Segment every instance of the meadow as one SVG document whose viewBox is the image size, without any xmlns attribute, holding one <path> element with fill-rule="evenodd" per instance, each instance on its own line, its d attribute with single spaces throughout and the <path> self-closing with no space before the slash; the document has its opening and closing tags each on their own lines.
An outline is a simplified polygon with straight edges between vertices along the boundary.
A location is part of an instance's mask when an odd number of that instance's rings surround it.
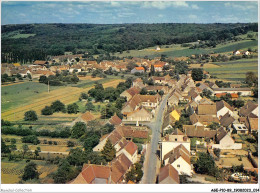
<svg viewBox="0 0 260 193">
<path fill-rule="evenodd" d="M 207 71 L 212 75 L 213 75 L 220 79 L 224 79 L 234 81 L 243 81 L 245 78 L 246 74 L 248 71 L 252 71 L 258 74 L 258 60 L 254 58 L 255 59 L 243 59 L 234 61 L 222 62 L 218 62 L 212 63 L 216 65 L 215 67 L 213 66 L 207 68 L 207 65 L 203 68 Z"/>
<path fill-rule="evenodd" d="M 219 53 L 232 52 L 235 50 L 240 50 L 238 49 L 246 50 L 249 48 L 257 48 L 258 42 L 257 40 L 243 40 L 235 42 L 230 42 L 217 45 L 216 48 L 209 48 L 201 49 L 203 48 L 194 49 L 190 49 L 186 47 L 181 47 L 181 45 L 180 44 L 176 44 L 168 46 L 162 46 L 160 51 L 156 51 L 154 46 L 146 49 L 140 50 L 131 50 L 127 52 L 127 51 L 122 52 L 122 54 L 118 53 L 115 54 L 115 56 L 124 57 L 130 56 L 137 57 L 142 57 L 147 56 L 150 58 L 159 57 L 163 54 L 167 55 L 169 57 L 173 57 L 190 56 L 196 54 L 200 54 Z"/>
<path fill-rule="evenodd" d="M 28 82 L 23 84 L 6 86 L 2 87 L 2 117 L 4 120 L 15 121 L 22 120 L 26 111 L 30 110 L 34 110 L 39 116 L 41 113 L 41 109 L 55 101 L 55 100 L 59 100 L 65 104 L 70 104 L 74 102 L 78 101 L 79 97 L 80 97 L 80 93 L 85 92 L 87 93 L 93 86 L 95 84 L 95 80 L 91 82 L 87 82 L 84 86 L 78 88 L 73 86 L 53 87 L 50 88 L 50 93 L 47 92 L 47 85 L 34 82 Z M 104 88 L 111 87 L 116 87 L 120 81 L 124 81 L 118 77 L 118 79 L 111 78 L 103 81 L 106 83 L 103 83 Z M 78 84 L 85 83 L 83 81 Z M 38 93 L 35 92 L 37 89 Z"/>
</svg>

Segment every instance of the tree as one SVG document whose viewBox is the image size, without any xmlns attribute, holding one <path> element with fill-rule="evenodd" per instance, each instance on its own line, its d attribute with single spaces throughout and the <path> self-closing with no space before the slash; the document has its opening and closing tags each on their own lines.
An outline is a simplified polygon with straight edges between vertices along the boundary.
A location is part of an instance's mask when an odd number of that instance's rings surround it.
<svg viewBox="0 0 260 193">
<path fill-rule="evenodd" d="M 213 94 L 212 93 L 211 91 L 207 89 L 203 89 L 202 94 L 202 96 L 204 96 L 208 98 L 211 98 L 209 97 Z"/>
<path fill-rule="evenodd" d="M 219 158 L 220 156 L 220 152 L 222 151 L 218 148 L 214 148 L 214 150 L 213 150 L 215 155 Z"/>
<path fill-rule="evenodd" d="M 88 102 L 86 105 L 86 110 L 89 111 L 94 111 L 95 109 L 95 107 L 92 102 Z"/>
<path fill-rule="evenodd" d="M 67 147 L 74 147 L 75 146 L 74 142 L 70 141 L 67 141 Z"/>
<path fill-rule="evenodd" d="M 23 159 L 25 155 L 29 150 L 29 148 L 27 144 L 25 144 L 22 146 L 23 152 Z"/>
<path fill-rule="evenodd" d="M 41 110 L 42 115 L 52 115 L 53 113 L 53 109 L 49 106 L 44 106 L 46 107 Z"/>
<path fill-rule="evenodd" d="M 27 73 L 27 77 L 31 80 L 32 80 L 32 77 L 30 73 Z"/>
<path fill-rule="evenodd" d="M 154 77 L 155 71 L 154 65 L 151 65 L 150 73 L 152 77 L 153 75 Z"/>
<path fill-rule="evenodd" d="M 85 134 L 86 130 L 86 124 L 82 122 L 76 122 L 76 123 L 72 128 L 71 133 L 71 137 L 75 138 L 79 138 L 80 137 L 84 134 Z"/>
<path fill-rule="evenodd" d="M 217 130 L 220 126 L 220 124 L 216 122 L 212 122 L 209 126 L 210 130 Z"/>
<path fill-rule="evenodd" d="M 16 144 L 16 139 L 15 138 L 11 138 L 11 144 Z"/>
<path fill-rule="evenodd" d="M 82 92 L 80 98 L 87 100 L 88 99 L 88 95 L 87 94 Z"/>
<path fill-rule="evenodd" d="M 47 84 L 48 82 L 48 78 L 46 76 L 42 75 L 41 77 L 40 75 L 39 82 L 40 83 L 42 83 Z"/>
<path fill-rule="evenodd" d="M 115 101 L 115 106 L 116 108 L 121 110 L 123 106 L 123 105 L 126 101 L 126 98 L 124 97 L 120 97 L 116 99 L 118 100 Z"/>
<path fill-rule="evenodd" d="M 258 84 L 258 79 L 254 72 L 251 71 L 246 73 L 246 77 L 245 81 L 250 87 L 255 85 Z"/>
<path fill-rule="evenodd" d="M 146 95 L 148 92 L 146 88 L 142 88 L 140 92 L 141 95 Z"/>
<path fill-rule="evenodd" d="M 67 160 L 65 159 L 64 159 L 59 162 L 59 167 L 57 171 L 54 175 L 53 177 L 54 181 L 54 183 L 59 184 L 63 184 L 73 179 L 78 175 L 79 171 L 77 168 L 71 166 Z"/>
<path fill-rule="evenodd" d="M 10 153 L 11 152 L 9 148 L 5 143 L 3 140 L 3 138 L 1 138 L 1 153 Z"/>
<path fill-rule="evenodd" d="M 201 68 L 193 68 L 192 70 L 192 74 L 191 75 L 194 81 L 201 81 L 203 77 L 203 69 Z"/>
<path fill-rule="evenodd" d="M 213 176 L 215 175 L 216 171 L 216 166 L 214 161 L 212 157 L 208 154 L 203 152 L 204 153 L 199 153 L 199 156 L 195 165 L 194 164 L 195 168 L 195 171 L 198 173 L 203 174 L 207 174 Z"/>
<path fill-rule="evenodd" d="M 116 150 L 113 146 L 110 140 L 108 139 L 106 142 L 106 143 L 102 151 L 101 150 L 102 155 L 105 159 L 108 163 L 109 162 L 113 160 L 116 156 Z"/>
<path fill-rule="evenodd" d="M 162 90 L 160 90 L 159 93 L 160 96 L 163 96 L 164 95 L 164 91 Z"/>
<path fill-rule="evenodd" d="M 39 172 L 37 170 L 37 165 L 33 162 L 28 163 L 26 166 L 25 165 L 23 176 L 22 174 L 22 179 L 25 181 L 31 179 L 39 179 Z"/>
<path fill-rule="evenodd" d="M 36 112 L 31 110 L 32 111 L 29 111 L 25 112 L 24 116 L 24 120 L 27 121 L 36 121 L 38 118 Z"/>
<path fill-rule="evenodd" d="M 73 114 L 77 114 L 79 109 L 79 106 L 75 103 L 68 105 L 67 108 L 67 112 L 70 114 L 75 113 Z"/>
<path fill-rule="evenodd" d="M 39 151 L 37 149 L 34 151 L 35 156 L 35 160 L 39 155 Z"/>
<path fill-rule="evenodd" d="M 51 104 L 51 108 L 53 109 L 53 112 L 60 112 L 60 111 L 64 112 L 65 110 L 65 106 L 61 101 L 57 100 Z"/>
</svg>

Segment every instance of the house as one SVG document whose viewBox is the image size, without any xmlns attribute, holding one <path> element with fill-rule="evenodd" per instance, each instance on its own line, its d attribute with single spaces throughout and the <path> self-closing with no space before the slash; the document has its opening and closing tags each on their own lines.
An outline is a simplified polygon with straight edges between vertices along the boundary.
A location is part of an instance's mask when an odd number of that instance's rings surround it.
<svg viewBox="0 0 260 193">
<path fill-rule="evenodd" d="M 125 104 L 121 112 L 124 114 L 132 112 L 142 106 L 147 108 L 150 109 L 154 109 L 159 105 L 160 95 L 144 95 L 136 94 Z"/>
<path fill-rule="evenodd" d="M 192 113 L 194 114 L 190 115 L 190 120 L 193 125 L 200 126 L 205 126 L 209 125 L 213 122 L 219 123 L 219 119 L 215 116 L 209 115 L 197 115 L 196 113 Z"/>
<path fill-rule="evenodd" d="M 247 56 L 252 54 L 248 51 L 244 51 L 243 53 L 242 51 L 242 54 Z"/>
<path fill-rule="evenodd" d="M 170 107 L 174 106 L 177 106 L 179 102 L 180 101 L 184 100 L 184 99 L 180 90 L 179 89 L 175 89 L 175 90 L 171 92 L 167 101 L 167 105 L 172 106 Z"/>
<path fill-rule="evenodd" d="M 111 174 L 111 183 L 114 184 L 118 184 L 124 182 L 124 176 L 130 168 L 133 163 L 126 157 L 124 153 L 121 154 L 113 160 L 112 159 Z"/>
<path fill-rule="evenodd" d="M 175 148 L 179 146 L 179 145 L 183 145 L 188 151 L 189 153 L 190 151 L 190 142 L 187 137 L 188 136 L 182 135 L 181 136 L 182 141 L 175 135 L 168 135 L 168 137 L 166 136 L 163 141 L 160 142 L 160 153 L 161 153 L 160 157 L 162 164 L 164 156 Z M 176 140 L 177 137 L 177 142 Z M 180 132 L 179 134 L 181 134 Z"/>
<path fill-rule="evenodd" d="M 166 131 L 173 128 L 173 123 L 170 119 L 170 115 L 171 114 L 167 113 L 166 114 L 163 121 L 163 127 L 162 125 L 163 131 Z"/>
<path fill-rule="evenodd" d="M 73 180 L 68 183 L 70 184 L 107 184 L 111 183 L 111 166 L 98 165 L 92 164 L 84 164 L 82 170 L 77 177 Z"/>
<path fill-rule="evenodd" d="M 115 148 L 117 152 L 118 151 L 123 147 L 125 146 L 127 142 L 125 138 L 123 137 L 123 133 L 119 130 L 118 129 L 114 129 L 112 132 L 107 135 L 102 136 L 100 139 L 100 140 L 99 144 L 94 147 L 93 150 L 94 151 L 102 151 L 102 150 L 104 147 L 107 141 L 107 140 L 111 140 L 110 141 Z"/>
<path fill-rule="evenodd" d="M 158 178 L 158 183 L 161 184 L 178 184 L 180 183 L 178 171 L 170 164 L 169 164 L 165 166 L 161 168 L 160 167 L 160 172 Z"/>
<path fill-rule="evenodd" d="M 108 121 L 109 124 L 116 126 L 121 124 L 122 122 L 122 121 L 115 113 L 115 115 L 111 117 Z"/>
<path fill-rule="evenodd" d="M 153 80 L 155 84 L 167 84 L 167 82 L 165 78 L 166 77 L 157 77 L 153 76 L 152 79 Z"/>
<path fill-rule="evenodd" d="M 126 97 L 127 101 L 128 101 L 135 95 L 140 93 L 140 88 L 136 87 L 132 87 L 126 90 L 120 94 L 120 97 Z"/>
<path fill-rule="evenodd" d="M 242 53 L 238 50 L 235 50 L 233 53 L 233 55 L 240 55 Z"/>
<path fill-rule="evenodd" d="M 249 116 L 252 117 L 258 117 L 258 104 L 253 103 L 252 101 L 249 101 L 240 109 L 239 114 L 240 116 L 245 117 Z"/>
<path fill-rule="evenodd" d="M 140 73 L 144 73 L 145 71 L 144 67 L 136 67 L 131 70 L 131 74 L 138 73 L 136 72 Z"/>
<path fill-rule="evenodd" d="M 243 124 L 234 124 L 233 122 L 232 126 L 234 130 L 235 130 L 237 134 L 248 134 L 248 128 Z"/>
<path fill-rule="evenodd" d="M 156 51 L 160 51 L 161 49 L 158 45 L 156 48 Z"/>
<path fill-rule="evenodd" d="M 33 64 L 36 65 L 41 65 L 42 66 L 48 64 L 48 62 L 46 61 L 39 60 L 35 60 Z"/>
<path fill-rule="evenodd" d="M 232 125 L 231 124 L 235 122 L 235 119 L 228 113 L 225 114 L 225 115 L 220 118 L 220 125 L 222 125 L 224 127 L 228 128 Z"/>
<path fill-rule="evenodd" d="M 214 88 L 212 89 L 214 94 L 221 93 L 227 93 L 231 94 L 236 93 L 236 94 L 241 93 L 241 96 L 250 96 L 252 95 L 252 91 L 251 88 Z"/>
<path fill-rule="evenodd" d="M 197 103 L 202 105 L 205 104 L 209 104 L 213 105 L 215 103 L 213 102 L 209 99 L 205 97 L 204 97 Z"/>
<path fill-rule="evenodd" d="M 95 120 L 95 119 L 94 115 L 90 112 L 86 112 L 84 113 L 73 121 L 71 125 L 72 126 L 76 124 L 76 122 L 82 122 L 86 124 L 90 121 Z"/>
<path fill-rule="evenodd" d="M 155 64 L 154 67 L 155 72 L 162 72 L 163 70 L 164 64 Z"/>
<path fill-rule="evenodd" d="M 123 153 L 132 163 L 136 163 L 137 161 L 138 147 L 134 142 L 130 141 L 129 141 L 125 147 L 120 150 L 118 150 L 120 151 L 116 153 L 116 157 L 121 154 Z"/>
<path fill-rule="evenodd" d="M 214 93 L 214 88 L 210 88 L 208 84 L 206 83 L 201 83 L 199 87 L 202 91 L 205 89 L 211 92 L 212 93 Z"/>
<path fill-rule="evenodd" d="M 143 85 L 143 80 L 140 78 L 138 78 L 133 81 L 133 85 L 131 86 L 141 89 L 145 87 L 144 83 Z"/>
<path fill-rule="evenodd" d="M 174 129 L 172 133 L 165 136 L 164 141 L 180 142 L 189 142 L 189 139 L 186 134 L 185 134 L 181 131 L 178 129 Z"/>
<path fill-rule="evenodd" d="M 216 104 L 199 104 L 197 108 L 196 114 L 197 113 L 199 115 L 210 115 L 214 117 L 216 117 L 217 113 Z"/>
<path fill-rule="evenodd" d="M 217 101 L 216 104 L 217 116 L 219 119 L 227 113 L 228 113 L 232 116 L 234 116 L 234 112 L 233 114 L 234 108 L 229 105 L 228 103 L 223 100 L 219 101 Z"/>
<path fill-rule="evenodd" d="M 216 139 L 216 143 L 218 144 L 213 144 L 212 146 L 213 150 L 214 148 L 223 149 L 242 149 L 242 143 L 235 143 L 234 139 L 230 136 L 230 134 L 225 131 L 224 128 L 220 128 L 217 132 Z"/>
<path fill-rule="evenodd" d="M 195 101 L 197 103 L 203 98 L 197 93 L 193 90 L 192 89 L 189 93 L 189 96 L 191 96 L 191 100 Z"/>
<path fill-rule="evenodd" d="M 146 129 L 140 129 L 140 127 L 138 127 L 138 129 L 135 127 L 128 126 L 122 125 L 118 126 L 117 125 L 116 130 L 118 130 L 119 131 L 120 129 L 120 133 L 127 139 L 125 140 L 132 141 L 134 137 L 135 138 L 142 139 L 147 139 L 149 134 L 148 135 L 148 131 L 147 127 Z"/>
<path fill-rule="evenodd" d="M 174 122 L 179 121 L 180 117 L 180 113 L 175 109 L 170 113 L 170 119 Z"/>
<path fill-rule="evenodd" d="M 122 153 L 117 157 L 113 159 L 111 163 L 106 166 L 93 164 L 84 164 L 81 173 L 73 180 L 68 183 L 70 184 L 116 184 L 123 183 L 125 182 L 124 177 L 124 176 L 130 168 L 132 164 L 132 162 L 126 157 L 124 153 Z"/>
<path fill-rule="evenodd" d="M 140 121 L 141 122 L 150 122 L 152 120 L 153 116 L 151 113 L 142 106 L 140 107 L 135 110 L 131 112 L 127 113 L 124 114 L 124 117 L 122 121 L 125 123 L 131 124 L 129 123 L 135 124 L 135 122 L 138 127 Z"/>
<path fill-rule="evenodd" d="M 179 145 L 164 155 L 163 160 L 163 161 L 165 165 L 170 164 L 177 170 L 179 175 L 186 175 L 191 176 L 192 174 L 192 172 L 190 160 L 190 152 L 186 149 L 184 145 L 181 144 Z"/>
<path fill-rule="evenodd" d="M 149 91 L 153 91 L 159 93 L 161 91 L 165 92 L 163 93 L 168 93 L 169 91 L 169 87 L 167 86 L 146 86 L 145 88 L 149 93 Z"/>
<path fill-rule="evenodd" d="M 188 125 L 183 125 L 183 129 L 185 134 L 190 138 L 205 138 L 214 139 L 217 132 L 214 130 L 207 130 L 203 127 L 205 126 Z"/>
<path fill-rule="evenodd" d="M 253 118 L 247 117 L 248 122 L 248 126 L 250 133 L 257 132 L 258 132 L 258 118 Z"/>
</svg>

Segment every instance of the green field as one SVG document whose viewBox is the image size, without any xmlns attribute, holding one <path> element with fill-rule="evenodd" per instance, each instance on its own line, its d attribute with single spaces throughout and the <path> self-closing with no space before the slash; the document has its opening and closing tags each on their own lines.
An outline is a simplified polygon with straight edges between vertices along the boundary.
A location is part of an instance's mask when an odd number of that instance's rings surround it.
<svg viewBox="0 0 260 193">
<path fill-rule="evenodd" d="M 1 87 L 1 110 L 2 112 L 15 107 L 29 103 L 33 100 L 38 99 L 39 95 L 44 92 L 47 92 L 48 88 L 49 87 L 45 84 L 40 83 L 36 82 L 24 82 L 26 83 L 12 85 L 4 86 Z M 55 90 L 63 87 L 55 86 L 50 86 L 50 90 Z"/>
<path fill-rule="evenodd" d="M 170 48 L 166 48 L 166 46 L 162 46 L 161 50 L 156 52 L 155 47 L 151 47 L 146 49 L 140 50 L 130 50 L 128 54 L 125 50 L 122 54 L 116 52 L 115 56 L 124 57 L 130 56 L 137 57 L 142 57 L 147 56 L 150 58 L 159 57 L 163 54 L 167 55 L 169 57 L 173 57 L 190 56 L 194 54 L 199 54 L 216 53 L 231 52 L 235 50 L 241 49 L 248 50 L 246 49 L 250 48 L 254 49 L 257 48 L 258 42 L 257 40 L 241 40 L 243 41 L 224 43 L 226 44 L 220 44 L 215 47 L 217 48 L 205 49 L 190 49 L 186 47 L 181 47 L 181 45 L 177 44 L 178 45 L 173 45 L 167 46 Z"/>
<path fill-rule="evenodd" d="M 217 65 L 217 67 L 205 68 L 205 70 L 209 72 L 212 75 L 217 76 L 217 78 L 236 81 L 241 81 L 245 79 L 245 76 L 246 72 L 251 71 L 256 72 L 254 73 L 258 74 L 258 60 L 256 59 L 240 59 L 242 60 L 223 62 L 219 62 L 213 63 Z"/>
</svg>

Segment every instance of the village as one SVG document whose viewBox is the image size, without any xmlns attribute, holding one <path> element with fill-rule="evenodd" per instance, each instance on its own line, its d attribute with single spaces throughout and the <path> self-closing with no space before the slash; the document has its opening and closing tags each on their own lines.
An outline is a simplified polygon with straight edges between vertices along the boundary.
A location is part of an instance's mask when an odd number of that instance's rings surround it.
<svg viewBox="0 0 260 193">
<path fill-rule="evenodd" d="M 187 57 L 175 57 L 171 63 L 161 58 L 148 59 L 133 57 L 120 60 L 104 61 L 88 60 L 84 58 L 84 54 L 75 55 L 67 52 L 60 56 L 51 56 L 47 61 L 37 60 L 30 65 L 22 65 L 18 63 L 3 63 L 1 69 L 3 85 L 14 84 L 24 81 L 35 81 L 52 86 L 79 82 L 81 77 L 98 77 L 103 78 L 110 74 L 128 80 L 117 85 L 118 99 L 102 98 L 101 103 L 107 103 L 106 107 L 101 113 L 101 119 L 96 116 L 90 108 L 73 120 L 64 124 L 70 128 L 71 132 L 67 137 L 73 137 L 70 152 L 63 153 L 42 150 L 40 154 L 61 154 L 63 158 L 76 159 L 72 162 L 76 165 L 79 161 L 77 153 L 83 156 L 87 152 L 86 148 L 104 157 L 106 161 L 94 161 L 90 158 L 80 161 L 80 172 L 63 180 L 54 177 L 55 183 L 82 184 L 138 184 L 156 183 L 160 184 L 207 183 L 257 183 L 258 179 L 258 104 L 253 98 L 253 87 L 258 83 L 231 83 L 224 87 L 222 82 L 216 78 L 212 80 L 211 74 L 203 69 L 203 65 L 199 68 L 189 68 L 196 58 L 204 57 L 203 55 Z M 99 101 L 99 96 L 106 94 L 102 84 L 96 82 L 94 87 L 86 93 L 93 98 L 93 104 Z M 88 135 L 96 135 L 95 131 L 84 131 L 91 126 L 102 133 L 93 143 Z M 247 51 L 235 51 L 225 57 L 233 57 L 238 55 L 248 57 L 251 53 Z M 46 106 L 42 114 L 47 117 L 55 112 L 53 103 L 50 108 Z M 117 109 L 108 108 L 110 101 L 119 101 L 122 99 Z M 27 155 L 28 160 L 32 159 L 33 150 L 23 150 L 23 157 Z M 218 58 L 219 54 L 206 55 L 209 59 Z M 10 138 L 11 132 L 7 129 L 1 131 Z M 13 152 L 7 150 L 2 156 L 11 156 Z M 61 74 L 66 80 L 56 79 Z M 47 139 L 39 141 L 47 145 Z M 157 45 L 156 52 L 161 49 Z M 87 142 L 92 144 L 86 147 Z M 6 144 L 11 143 L 6 139 Z M 104 128 L 109 130 L 102 132 Z M 43 136 L 38 132 L 37 136 Z M 130 83 L 126 87 L 126 82 Z M 50 114 L 46 113 L 50 110 Z"/>
</svg>

